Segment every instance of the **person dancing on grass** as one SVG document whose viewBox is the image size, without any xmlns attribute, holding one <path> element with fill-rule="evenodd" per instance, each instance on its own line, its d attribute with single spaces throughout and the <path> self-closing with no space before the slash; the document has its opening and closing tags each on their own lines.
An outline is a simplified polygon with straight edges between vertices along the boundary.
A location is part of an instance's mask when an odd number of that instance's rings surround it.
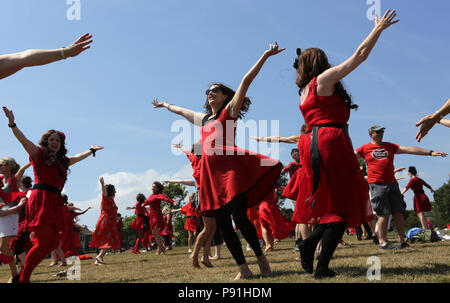
<svg viewBox="0 0 450 303">
<path fill-rule="evenodd" d="M 247 91 L 253 81 L 268 58 L 285 50 L 279 49 L 276 41 L 263 55 L 244 77 L 236 91 L 220 83 L 213 83 L 206 91 L 205 113 L 197 112 L 154 99 L 153 104 L 155 108 L 165 108 L 174 113 L 182 116 L 192 123 L 201 127 L 202 141 L 202 153 L 200 169 L 200 212 L 211 222 L 210 226 L 217 226 L 222 232 L 226 244 L 239 268 L 239 272 L 235 279 L 250 278 L 252 274 L 245 259 L 241 244 L 232 224 L 231 216 L 254 251 L 262 274 L 267 275 L 271 274 L 270 266 L 260 246 L 255 228 L 246 215 L 246 209 L 259 203 L 276 184 L 281 168 L 281 163 L 277 161 L 261 155 L 237 148 L 234 137 L 237 119 L 242 117 L 248 111 L 251 101 L 246 96 Z"/>
<path fill-rule="evenodd" d="M 417 176 L 417 171 L 414 166 L 410 166 L 408 170 L 408 174 L 411 179 L 402 191 L 401 194 L 404 195 L 409 188 L 414 192 L 414 210 L 417 214 L 420 221 L 423 229 L 429 229 L 426 217 L 425 212 L 431 211 L 432 208 L 429 200 L 423 189 L 423 186 L 427 187 L 433 194 L 435 192 L 433 188 L 429 185 L 422 179 Z"/>
<path fill-rule="evenodd" d="M 118 209 L 115 203 L 114 199 L 116 192 L 114 185 L 110 184 L 105 185 L 103 176 L 98 180 L 100 181 L 102 194 L 101 207 L 101 213 L 96 225 L 89 247 L 94 247 L 99 249 L 99 254 L 96 256 L 94 265 L 105 265 L 104 258 L 108 249 L 116 250 L 121 248 L 120 238 L 117 226 L 117 211 Z"/>
<path fill-rule="evenodd" d="M 296 83 L 300 90 L 300 109 L 308 127 L 306 135 L 302 136 L 299 143 L 300 157 L 303 165 L 299 178 L 299 196 L 296 203 L 293 218 L 296 222 L 317 224 L 311 235 L 300 243 L 301 265 L 306 272 L 314 274 L 315 279 L 333 277 L 338 274 L 329 268 L 329 263 L 347 227 L 356 227 L 372 218 L 373 214 L 369 201 L 367 185 L 360 170 L 348 132 L 348 122 L 351 109 L 357 108 L 340 81 L 366 60 L 383 31 L 394 23 L 396 12 L 388 10 L 381 19 L 376 18 L 373 30 L 351 57 L 335 67 L 331 66 L 324 51 L 317 48 L 310 48 L 303 51 L 297 49 L 297 58 L 294 64 L 298 74 Z M 322 239 L 322 248 L 315 271 L 313 266 L 315 248 Z"/>
<path fill-rule="evenodd" d="M 85 159 L 91 155 L 95 155 L 96 151 L 103 149 L 103 147 L 94 145 L 87 151 L 70 157 L 66 156 L 67 150 L 65 146 L 66 136 L 61 132 L 54 130 L 50 130 L 43 134 L 38 146 L 29 140 L 19 129 L 15 122 L 15 118 L 13 112 L 4 106 L 3 110 L 8 120 L 8 125 L 16 138 L 21 144 L 30 157 L 30 163 L 32 164 L 35 174 L 35 184 L 26 205 L 26 223 L 25 230 L 34 233 L 34 244 L 26 256 L 24 267 L 20 275 L 19 283 L 29 282 L 33 270 L 58 246 L 61 234 L 64 230 L 65 225 L 63 220 L 61 192 L 67 179 L 69 167 Z"/>
</svg>

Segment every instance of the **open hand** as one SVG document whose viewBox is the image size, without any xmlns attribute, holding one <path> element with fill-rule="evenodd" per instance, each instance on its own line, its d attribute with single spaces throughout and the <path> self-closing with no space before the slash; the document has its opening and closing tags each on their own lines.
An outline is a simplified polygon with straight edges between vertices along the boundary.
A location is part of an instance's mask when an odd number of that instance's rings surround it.
<svg viewBox="0 0 450 303">
<path fill-rule="evenodd" d="M 152 103 L 155 109 L 156 108 L 164 107 L 165 103 L 166 102 L 163 102 L 159 103 L 157 98 L 155 99 L 153 99 Z"/>
<path fill-rule="evenodd" d="M 268 56 L 272 56 L 277 54 L 285 50 L 285 48 L 279 49 L 277 42 L 275 40 L 274 44 L 269 44 L 269 49 L 264 53 L 267 54 Z"/>
<path fill-rule="evenodd" d="M 15 120 L 14 114 L 13 114 L 12 110 L 10 110 L 6 107 L 4 106 L 2 107 L 6 117 L 7 117 L 9 121 L 9 125 L 13 125 Z"/>
<path fill-rule="evenodd" d="M 398 19 L 393 21 L 397 14 L 396 15 L 396 10 L 394 10 L 388 9 L 384 14 L 382 18 L 380 20 L 379 18 L 376 14 L 375 19 L 375 25 L 376 27 L 380 27 L 383 30 L 387 28 L 393 24 L 397 23 L 400 20 Z"/>
<path fill-rule="evenodd" d="M 95 149 L 96 151 L 100 150 L 104 148 L 103 146 L 95 145 L 91 145 L 91 148 Z"/>
<path fill-rule="evenodd" d="M 87 33 L 82 36 L 78 38 L 75 42 L 66 48 L 65 47 L 64 51 L 67 57 L 73 57 L 77 56 L 82 52 L 90 48 L 89 44 L 91 44 L 93 40 L 91 39 L 92 35 L 88 33 Z"/>
</svg>

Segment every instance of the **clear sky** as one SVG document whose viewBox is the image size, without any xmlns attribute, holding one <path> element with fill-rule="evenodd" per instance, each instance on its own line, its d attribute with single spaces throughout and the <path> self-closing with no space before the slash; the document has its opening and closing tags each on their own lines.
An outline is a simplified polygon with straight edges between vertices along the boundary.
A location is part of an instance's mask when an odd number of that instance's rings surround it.
<svg viewBox="0 0 450 303">
<path fill-rule="evenodd" d="M 134 205 L 137 192 L 149 196 L 152 182 L 169 178 L 191 178 L 192 171 L 186 157 L 172 153 L 171 143 L 181 132 L 170 130 L 179 117 L 163 109 L 153 109 L 150 101 L 154 98 L 201 112 L 209 82 L 220 81 L 236 89 L 242 77 L 274 40 L 286 51 L 268 60 L 248 91 L 253 103 L 244 121 L 278 121 L 280 136 L 298 135 L 302 121 L 293 65 L 296 48 L 320 47 L 326 51 L 332 64 L 338 64 L 350 56 L 372 29 L 374 23 L 367 16 L 379 2 L 382 12 L 391 7 L 397 9 L 400 21 L 385 31 L 367 61 L 345 79 L 344 84 L 360 108 L 352 112 L 350 120 L 350 134 L 355 148 L 369 142 L 367 129 L 375 123 L 386 127 L 384 140 L 404 146 L 416 146 L 450 153 L 450 130 L 438 124 L 420 143 L 415 142 L 416 123 L 420 118 L 437 110 L 449 97 L 450 69 L 449 2 L 444 0 L 435 1 L 381 0 L 377 2 L 354 0 L 337 1 L 329 0 L 306 1 L 230 0 L 225 1 L 203 0 L 182 1 L 178 0 L 80 0 L 80 20 L 69 20 L 67 14 L 76 1 L 56 0 L 25 1 L 3 0 L 0 6 L 0 54 L 12 53 L 32 48 L 57 48 L 68 45 L 85 32 L 92 33 L 94 41 L 90 49 L 75 58 L 45 66 L 27 69 L 0 81 L 0 103 L 13 109 L 17 124 L 27 137 L 37 144 L 44 131 L 54 128 L 66 133 L 69 156 L 87 150 L 91 144 L 103 145 L 106 149 L 72 167 L 65 188 L 70 200 L 83 209 L 91 205 L 96 207 L 81 217 L 80 223 L 94 229 L 99 214 L 100 196 L 99 177 L 104 175 L 106 183 L 115 184 L 117 191 L 116 201 L 123 216 L 133 215 L 124 207 Z M 448 181 L 450 169 L 450 159 L 408 155 L 396 155 L 395 167 L 416 166 L 420 176 L 436 189 Z M 27 161 L 26 154 L 7 126 L 7 119 L 2 117 L 0 156 L 13 156 L 21 165 Z M 291 161 L 290 151 L 295 145 L 280 145 L 279 159 L 285 164 Z M 248 131 L 238 135 L 245 139 L 242 147 L 249 148 Z M 405 196 L 408 208 L 412 210 L 412 196 L 410 192 Z M 409 179 L 404 173 L 406 179 L 398 181 L 402 189 Z M 198 136 L 198 129 L 191 128 L 191 137 Z M 268 135 L 275 135 L 276 128 L 269 128 Z M 259 145 L 256 151 L 263 153 L 264 149 Z"/>
</svg>

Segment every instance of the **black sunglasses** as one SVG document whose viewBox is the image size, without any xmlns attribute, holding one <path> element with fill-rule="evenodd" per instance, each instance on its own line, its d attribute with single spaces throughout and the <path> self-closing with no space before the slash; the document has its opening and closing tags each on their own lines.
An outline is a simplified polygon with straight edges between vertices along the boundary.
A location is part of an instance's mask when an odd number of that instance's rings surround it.
<svg viewBox="0 0 450 303">
<path fill-rule="evenodd" d="M 379 130 L 377 131 L 374 132 L 378 134 L 384 133 L 384 130 Z"/>
<path fill-rule="evenodd" d="M 207 89 L 205 92 L 207 96 L 210 92 L 217 93 L 219 91 L 221 91 L 220 87 L 217 87 L 217 86 L 211 89 Z"/>
</svg>

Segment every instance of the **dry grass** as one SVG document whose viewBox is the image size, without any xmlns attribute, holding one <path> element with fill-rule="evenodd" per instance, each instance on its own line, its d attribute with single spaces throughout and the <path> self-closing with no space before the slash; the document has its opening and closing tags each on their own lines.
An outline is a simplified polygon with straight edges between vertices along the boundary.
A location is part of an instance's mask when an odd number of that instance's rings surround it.
<svg viewBox="0 0 450 303">
<path fill-rule="evenodd" d="M 115 283 L 231 283 L 237 272 L 237 266 L 224 245 L 222 249 L 223 260 L 213 261 L 214 268 L 193 269 L 190 265 L 186 247 L 176 247 L 162 256 L 157 256 L 152 252 L 135 255 L 130 252 L 107 255 L 104 260 L 109 264 L 101 266 L 92 266 L 93 260 L 87 260 L 81 261 L 81 279 L 72 281 L 65 278 L 53 276 L 61 269 L 47 267 L 51 259 L 45 259 L 32 275 L 32 282 L 47 283 L 99 283 L 104 282 Z M 372 282 L 367 279 L 366 273 L 371 265 L 367 263 L 368 257 L 377 256 L 381 262 L 381 280 L 373 282 L 392 283 L 450 283 L 450 242 L 420 243 L 413 243 L 411 250 L 379 251 L 377 246 L 370 241 L 357 241 L 355 236 L 345 236 L 344 240 L 351 246 L 338 246 L 330 266 L 334 270 L 340 274 L 338 277 L 324 280 L 318 283 L 363 283 Z M 271 265 L 273 275 L 269 277 L 260 277 L 256 259 L 252 253 L 245 251 L 245 241 L 243 241 L 244 250 L 250 267 L 254 274 L 254 278 L 243 281 L 247 283 L 316 283 L 313 277 L 302 270 L 299 261 L 294 261 L 298 254 L 292 250 L 294 242 L 292 239 L 286 239 L 277 244 L 275 251 L 267 253 L 267 257 Z M 7 281 L 9 277 L 9 267 L 2 265 L 0 269 L 0 281 Z"/>
</svg>

